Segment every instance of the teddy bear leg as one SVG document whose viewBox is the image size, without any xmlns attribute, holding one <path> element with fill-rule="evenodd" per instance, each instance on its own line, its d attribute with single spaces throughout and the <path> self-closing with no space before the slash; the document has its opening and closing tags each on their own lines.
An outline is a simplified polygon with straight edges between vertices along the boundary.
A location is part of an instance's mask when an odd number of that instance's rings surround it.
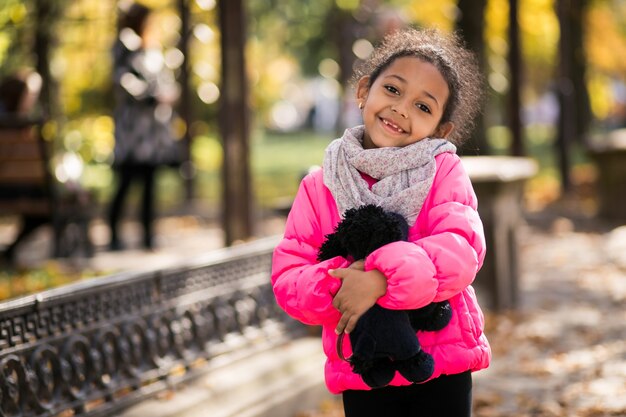
<svg viewBox="0 0 626 417">
<path fill-rule="evenodd" d="M 424 381 L 431 377 L 434 371 L 434 361 L 431 355 L 422 350 L 417 354 L 409 359 L 394 362 L 395 367 L 401 375 L 409 381 L 415 383 L 419 383 Z"/>
<path fill-rule="evenodd" d="M 368 322 L 371 313 L 369 311 L 364 314 L 354 330 L 349 336 L 353 351 L 349 360 L 355 373 L 361 374 L 369 370 L 373 365 L 374 361 L 376 358 L 376 349 L 377 345 L 376 340 L 371 333 L 367 332 L 363 326 L 363 322 Z"/>
<path fill-rule="evenodd" d="M 361 374 L 363 380 L 370 388 L 379 388 L 389 385 L 395 374 L 395 369 L 391 360 L 387 358 L 382 358 L 374 361 L 369 369 Z"/>
</svg>

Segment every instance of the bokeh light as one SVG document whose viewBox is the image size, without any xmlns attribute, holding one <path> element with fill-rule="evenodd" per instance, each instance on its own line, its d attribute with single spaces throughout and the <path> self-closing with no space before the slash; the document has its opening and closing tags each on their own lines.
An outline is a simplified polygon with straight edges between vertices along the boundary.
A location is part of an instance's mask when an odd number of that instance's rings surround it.
<svg viewBox="0 0 626 417">
<path fill-rule="evenodd" d="M 372 44 L 369 40 L 365 39 L 359 39 L 354 42 L 352 49 L 353 53 L 359 58 L 362 59 L 366 59 L 372 53 L 374 48 Z"/>
</svg>

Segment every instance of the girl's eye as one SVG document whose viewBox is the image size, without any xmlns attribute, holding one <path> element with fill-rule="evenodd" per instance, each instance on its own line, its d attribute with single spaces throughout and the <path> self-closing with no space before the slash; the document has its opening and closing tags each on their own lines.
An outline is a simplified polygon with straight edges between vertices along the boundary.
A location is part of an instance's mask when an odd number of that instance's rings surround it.
<svg viewBox="0 0 626 417">
<path fill-rule="evenodd" d="M 390 85 L 385 85 L 384 88 L 388 91 L 394 94 L 399 94 L 399 91 L 394 86 Z"/>
<path fill-rule="evenodd" d="M 426 113 L 431 113 L 431 111 L 429 107 L 423 104 L 419 103 L 415 105 L 417 106 L 416 107 L 422 111 Z"/>
</svg>

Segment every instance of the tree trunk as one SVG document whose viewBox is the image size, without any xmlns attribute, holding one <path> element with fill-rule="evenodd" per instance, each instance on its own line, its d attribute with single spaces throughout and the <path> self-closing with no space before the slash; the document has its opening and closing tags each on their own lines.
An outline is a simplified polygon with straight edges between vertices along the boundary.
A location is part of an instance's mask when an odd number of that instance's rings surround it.
<svg viewBox="0 0 626 417">
<path fill-rule="evenodd" d="M 586 60 L 584 44 L 585 31 L 584 18 L 587 8 L 588 0 L 572 0 L 573 6 L 570 10 L 571 28 L 571 41 L 572 81 L 574 89 L 576 112 L 576 140 L 580 143 L 584 143 L 592 118 L 588 91 L 585 78 L 586 74 Z"/>
<path fill-rule="evenodd" d="M 510 82 L 508 98 L 508 122 L 512 140 L 511 147 L 511 154 L 515 156 L 525 156 L 525 151 L 523 141 L 523 135 L 521 117 L 521 94 L 520 94 L 522 79 L 521 50 L 518 17 L 518 0 L 509 0 L 509 44 L 508 59 L 510 74 Z"/>
<path fill-rule="evenodd" d="M 591 119 L 591 113 L 588 92 L 585 81 L 586 61 L 584 51 L 584 29 L 583 20 L 588 0 L 558 0 L 556 5 L 561 34 L 559 46 L 559 66 L 557 75 L 558 79 L 557 85 L 560 109 L 557 138 L 557 152 L 559 156 L 559 166 L 562 182 L 561 186 L 564 192 L 571 192 L 571 148 L 574 143 L 584 144 Z"/>
<path fill-rule="evenodd" d="M 484 12 L 486 7 L 486 0 L 459 0 L 457 4 L 460 14 L 459 18 L 456 22 L 456 29 L 464 39 L 469 49 L 473 51 L 477 56 L 482 75 L 486 73 L 486 65 L 485 46 L 483 30 L 485 26 Z M 481 154 L 490 154 L 486 136 L 486 128 L 484 118 L 481 113 L 476 122 L 476 127 L 473 134 L 459 150 L 460 154 L 472 155 Z"/>
<path fill-rule="evenodd" d="M 560 110 L 557 129 L 557 138 L 556 143 L 562 191 L 568 192 L 571 188 L 570 170 L 571 166 L 571 145 L 576 135 L 576 110 L 574 85 L 572 81 L 572 22 L 571 15 L 572 9 L 575 5 L 573 0 L 557 0 L 556 7 L 560 30 L 559 48 L 558 52 L 557 91 Z"/>
<path fill-rule="evenodd" d="M 193 199 L 193 167 L 191 161 L 191 139 L 190 128 L 192 120 L 191 94 L 189 82 L 189 48 L 190 22 L 190 14 L 188 0 L 178 0 L 177 4 L 179 15 L 181 19 L 181 35 L 178 47 L 183 55 L 183 61 L 180 69 L 179 78 L 179 82 L 181 89 L 178 112 L 185 124 L 185 130 L 183 138 L 184 144 L 183 148 L 184 150 L 182 171 L 185 188 L 185 199 L 188 204 Z"/>
<path fill-rule="evenodd" d="M 223 223 L 226 245 L 230 245 L 239 240 L 244 240 L 252 236 L 252 207 L 249 150 L 249 112 L 247 104 L 247 83 L 245 65 L 245 54 L 246 24 L 243 0 L 219 0 L 219 18 L 221 33 L 222 83 L 220 100 L 219 121 L 224 153 L 222 173 L 223 193 Z"/>
<path fill-rule="evenodd" d="M 54 36 L 56 24 L 58 20 L 60 12 L 60 6 L 56 0 L 34 0 L 35 14 L 35 37 L 33 46 L 35 54 L 35 68 L 42 78 L 42 86 L 39 100 L 44 117 L 56 119 L 60 118 L 60 108 L 58 94 L 58 86 L 51 73 L 50 66 L 50 55 L 56 40 Z"/>
<path fill-rule="evenodd" d="M 349 127 L 354 122 L 345 116 L 350 114 L 348 106 L 355 98 L 354 93 L 351 89 L 350 83 L 354 68 L 357 58 L 352 50 L 354 42 L 360 37 L 367 37 L 366 28 L 356 22 L 352 13 L 341 9 L 333 2 L 332 11 L 330 15 L 329 23 L 330 27 L 329 31 L 333 36 L 332 41 L 333 45 L 337 48 L 338 62 L 340 69 L 338 80 L 342 89 L 340 97 L 339 115 L 337 119 L 336 134 L 340 137 L 345 128 Z"/>
</svg>

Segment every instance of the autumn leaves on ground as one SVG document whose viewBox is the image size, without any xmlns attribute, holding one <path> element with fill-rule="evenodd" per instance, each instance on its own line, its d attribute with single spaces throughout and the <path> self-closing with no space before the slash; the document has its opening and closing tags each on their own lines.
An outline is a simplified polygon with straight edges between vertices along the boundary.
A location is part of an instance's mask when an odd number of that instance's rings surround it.
<svg viewBox="0 0 626 417">
<path fill-rule="evenodd" d="M 540 223 L 525 230 L 522 251 L 522 305 L 519 312 L 487 316 L 487 330 L 493 348 L 494 360 L 490 369 L 475 376 L 475 415 L 487 417 L 503 416 L 579 417 L 626 416 L 626 286 L 626 228 L 607 228 L 603 230 L 583 231 L 569 220 L 557 218 L 546 228 Z"/>
</svg>

